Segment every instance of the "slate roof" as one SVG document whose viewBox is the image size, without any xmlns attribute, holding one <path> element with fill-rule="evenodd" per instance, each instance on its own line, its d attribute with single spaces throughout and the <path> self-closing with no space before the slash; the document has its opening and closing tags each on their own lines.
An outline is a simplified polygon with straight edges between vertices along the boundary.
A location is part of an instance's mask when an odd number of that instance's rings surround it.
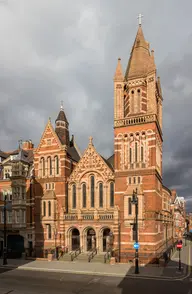
<svg viewBox="0 0 192 294">
<path fill-rule="evenodd" d="M 75 147 L 73 146 L 68 146 L 67 151 L 68 154 L 74 161 L 78 162 L 80 159 L 80 157 Z"/>
<path fill-rule="evenodd" d="M 4 152 L 0 150 L 0 157 L 4 158 L 5 160 L 9 155 Z"/>
<path fill-rule="evenodd" d="M 114 169 L 114 154 L 110 156 L 107 160 Z"/>
<path fill-rule="evenodd" d="M 110 158 L 106 159 L 102 156 L 100 155 L 105 162 L 112 171 L 114 171 L 113 163 L 113 159 L 110 159 L 115 156 L 113 154 Z"/>
<path fill-rule="evenodd" d="M 5 159 L 12 155 L 19 155 L 13 160 L 9 160 L 4 164 L 6 165 L 12 162 L 18 161 L 22 161 L 27 163 L 30 164 L 33 162 L 33 150 L 28 150 L 19 149 L 6 153 L 6 157 Z"/>
<path fill-rule="evenodd" d="M 55 122 L 59 121 L 63 121 L 68 123 L 68 122 L 67 118 L 63 109 L 61 109 Z"/>
<path fill-rule="evenodd" d="M 134 44 L 133 45 L 131 54 L 126 71 L 125 75 L 125 79 L 126 81 L 129 79 L 142 77 L 155 70 L 155 66 L 154 59 L 153 55 L 150 53 L 149 49 L 149 45 L 147 41 L 145 40 L 141 25 L 139 26 L 135 40 Z"/>
</svg>

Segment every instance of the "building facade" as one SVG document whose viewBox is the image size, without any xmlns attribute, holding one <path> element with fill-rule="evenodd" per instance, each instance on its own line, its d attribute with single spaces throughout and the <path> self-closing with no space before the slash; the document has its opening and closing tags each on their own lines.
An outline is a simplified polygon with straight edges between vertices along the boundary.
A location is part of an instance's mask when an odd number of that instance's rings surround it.
<svg viewBox="0 0 192 294">
<path fill-rule="evenodd" d="M 73 251 L 80 248 L 82 253 L 97 249 L 97 254 L 103 254 L 111 248 L 119 261 L 126 261 L 134 259 L 135 225 L 135 206 L 131 203 L 133 191 L 137 189 L 138 201 L 138 235 L 140 258 L 141 262 L 147 263 L 169 248 L 174 243 L 174 220 L 175 212 L 172 208 L 173 192 L 163 185 L 162 172 L 162 144 L 163 140 L 162 127 L 162 104 L 163 100 L 160 79 L 157 75 L 154 57 L 154 51 L 149 49 L 149 43 L 145 40 L 141 25 L 139 26 L 125 73 L 123 73 L 120 58 L 118 62 L 114 78 L 114 127 L 114 150 L 114 154 L 107 159 L 101 156 L 94 147 L 93 138 L 90 137 L 87 149 L 81 154 L 73 136 L 69 135 L 69 124 L 62 105 L 55 123 L 55 129 L 49 118 L 37 148 L 20 148 L 26 152 L 33 152 L 33 161 L 20 159 L 12 164 L 12 174 L 4 184 L 4 177 L 0 182 L 12 190 L 13 199 L 12 203 L 14 219 L 12 223 L 12 228 L 25 238 L 24 247 L 29 249 L 34 247 L 36 256 L 44 256 L 46 250 L 59 247 Z M 9 169 L 6 165 L 9 161 L 6 156 L 3 160 L 3 178 Z M 24 222 L 17 223 L 17 211 L 26 216 Z"/>
</svg>

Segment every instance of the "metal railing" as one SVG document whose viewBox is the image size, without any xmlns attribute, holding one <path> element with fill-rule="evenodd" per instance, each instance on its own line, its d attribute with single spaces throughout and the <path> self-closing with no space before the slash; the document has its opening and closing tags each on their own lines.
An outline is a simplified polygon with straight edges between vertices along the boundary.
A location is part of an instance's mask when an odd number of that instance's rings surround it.
<svg viewBox="0 0 192 294">
<path fill-rule="evenodd" d="M 94 248 L 88 256 L 88 262 L 90 262 L 94 257 L 97 253 L 97 250 L 99 249 L 95 248 Z"/>
<path fill-rule="evenodd" d="M 104 256 L 104 263 L 108 262 L 106 261 L 109 260 L 110 260 L 111 254 L 110 250 L 107 250 L 107 251 Z"/>
<path fill-rule="evenodd" d="M 71 253 L 71 261 L 73 261 L 80 253 L 81 255 L 82 249 L 82 247 L 77 248 L 74 252 L 73 250 Z"/>
</svg>

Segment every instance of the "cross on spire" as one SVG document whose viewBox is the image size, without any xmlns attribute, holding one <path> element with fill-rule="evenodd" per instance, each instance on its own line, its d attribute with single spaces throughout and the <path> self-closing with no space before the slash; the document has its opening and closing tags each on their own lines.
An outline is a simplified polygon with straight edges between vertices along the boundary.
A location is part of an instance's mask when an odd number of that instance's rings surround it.
<svg viewBox="0 0 192 294">
<path fill-rule="evenodd" d="M 139 26 L 141 26 L 143 15 L 140 13 L 137 18 L 139 21 Z"/>
<path fill-rule="evenodd" d="M 63 101 L 61 101 L 61 104 L 60 109 L 63 110 Z"/>
</svg>

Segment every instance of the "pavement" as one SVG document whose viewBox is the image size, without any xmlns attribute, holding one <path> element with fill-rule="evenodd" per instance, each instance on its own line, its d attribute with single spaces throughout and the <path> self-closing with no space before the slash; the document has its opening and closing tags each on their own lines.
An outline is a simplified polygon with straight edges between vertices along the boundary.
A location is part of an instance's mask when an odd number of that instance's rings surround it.
<svg viewBox="0 0 192 294">
<path fill-rule="evenodd" d="M 99 276 L 104 276 L 123 277 L 121 278 L 129 277 L 146 278 L 162 280 L 168 279 L 175 280 L 183 280 L 187 277 L 191 275 L 192 255 L 192 247 L 190 243 L 188 243 L 187 246 L 183 246 L 181 253 L 181 271 L 179 271 L 178 255 L 178 251 L 175 252 L 170 261 L 166 267 L 149 265 L 145 266 L 140 266 L 138 275 L 135 275 L 134 270 L 134 266 L 130 264 L 117 264 L 113 265 L 101 263 L 84 262 L 72 261 L 74 262 L 51 261 L 52 262 L 39 260 L 32 261 L 19 259 L 20 260 L 8 260 L 8 265 L 4 266 L 0 266 L 1 269 L 11 270 L 16 268 L 21 271 L 35 271 L 39 272 L 60 273 L 66 274 L 67 273 L 90 275 Z"/>
</svg>

